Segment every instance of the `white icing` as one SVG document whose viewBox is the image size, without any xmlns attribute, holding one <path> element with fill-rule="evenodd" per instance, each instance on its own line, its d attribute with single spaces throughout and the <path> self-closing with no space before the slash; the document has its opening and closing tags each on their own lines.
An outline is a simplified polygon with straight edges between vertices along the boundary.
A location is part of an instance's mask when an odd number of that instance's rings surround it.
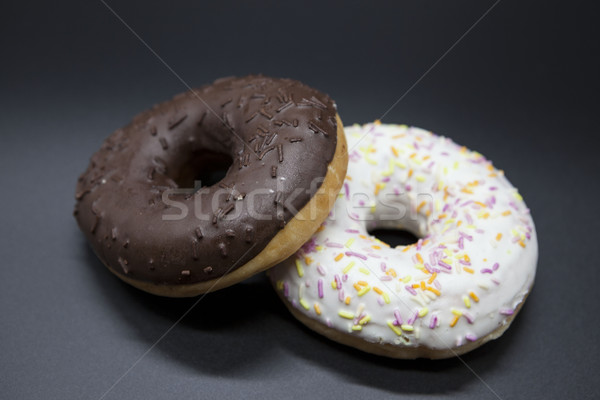
<svg viewBox="0 0 600 400">
<path fill-rule="evenodd" d="M 461 345 L 488 335 L 507 322 L 509 315 L 524 299 L 533 283 L 537 261 L 537 241 L 533 221 L 520 195 L 500 171 L 481 155 L 458 146 L 450 140 L 420 129 L 397 125 L 367 124 L 345 128 L 350 156 L 347 177 L 330 216 L 322 228 L 297 254 L 271 270 L 269 275 L 274 285 L 295 308 L 309 317 L 335 329 L 355 335 L 369 342 L 444 349 Z M 376 227 L 407 229 L 422 238 L 419 245 L 390 248 L 367 233 Z M 393 325 L 399 312 L 403 324 Z M 322 284 L 322 298 L 318 292 Z M 430 328 L 437 317 L 435 328 Z"/>
</svg>

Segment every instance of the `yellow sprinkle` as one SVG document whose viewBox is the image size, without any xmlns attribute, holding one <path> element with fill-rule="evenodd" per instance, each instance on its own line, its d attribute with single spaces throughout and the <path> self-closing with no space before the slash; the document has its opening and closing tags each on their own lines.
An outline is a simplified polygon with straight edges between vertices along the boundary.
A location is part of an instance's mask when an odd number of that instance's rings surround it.
<svg viewBox="0 0 600 400">
<path fill-rule="evenodd" d="M 404 169 L 406 168 L 406 164 L 403 163 L 399 161 L 395 161 L 395 165 L 399 167 L 400 168 Z"/>
<path fill-rule="evenodd" d="M 333 289 L 337 289 L 337 284 L 335 280 L 334 279 L 331 283 L 331 285 Z"/>
<path fill-rule="evenodd" d="M 411 282 L 409 281 L 413 278 L 409 275 L 408 275 L 403 278 L 402 279 L 403 282 L 406 283 Z"/>
<path fill-rule="evenodd" d="M 454 316 L 454 317 L 450 324 L 450 327 L 454 327 L 458 321 L 460 317 L 458 316 Z"/>
<path fill-rule="evenodd" d="M 353 325 L 352 328 L 353 331 L 358 331 L 362 330 L 362 326 L 358 325 Z"/>
<path fill-rule="evenodd" d="M 451 311 L 453 314 L 459 316 L 459 317 L 462 316 L 462 312 L 460 310 L 453 308 L 452 307 Z"/>
<path fill-rule="evenodd" d="M 313 262 L 312 258 L 311 258 L 307 256 L 305 258 L 305 262 L 308 266 L 309 265 Z"/>
<path fill-rule="evenodd" d="M 316 249 L 317 251 L 321 251 L 323 250 L 323 246 L 319 245 L 317 247 L 316 245 Z"/>
<path fill-rule="evenodd" d="M 380 288 L 376 287 L 373 287 L 373 289 L 377 294 L 382 295 L 383 293 L 383 292 Z"/>
<path fill-rule="evenodd" d="M 467 296 L 463 296 L 463 301 L 464 303 L 467 308 L 471 308 L 471 303 L 468 297 Z"/>
<path fill-rule="evenodd" d="M 361 267 L 360 266 L 359 271 L 362 273 L 366 275 L 369 275 L 370 273 L 371 272 L 367 269 L 363 267 Z"/>
<path fill-rule="evenodd" d="M 396 335 L 401 336 L 402 334 L 402 330 L 398 327 L 394 325 L 393 325 L 392 321 L 388 321 L 387 324 L 390 328 Z"/>
<path fill-rule="evenodd" d="M 351 301 L 351 297 L 349 296 L 348 295 L 345 299 L 345 301 L 344 301 L 346 305 L 349 305 Z"/>
<path fill-rule="evenodd" d="M 458 169 L 459 167 L 459 163 L 457 160 L 455 163 L 454 161 L 453 167 L 454 169 Z"/>
<path fill-rule="evenodd" d="M 366 324 L 371 320 L 371 316 L 369 315 L 368 315 L 364 317 L 360 320 L 359 319 L 359 323 L 360 325 L 364 325 Z"/>
<path fill-rule="evenodd" d="M 297 272 L 299 277 L 303 277 L 304 275 L 303 266 L 302 268 L 301 262 L 297 259 L 296 258 L 295 265 L 296 263 Z"/>
<path fill-rule="evenodd" d="M 369 292 L 371 288 L 369 287 L 365 287 L 360 290 L 359 290 L 357 294 L 358 296 L 362 296 L 368 292 Z"/>
<path fill-rule="evenodd" d="M 334 259 L 336 262 L 341 260 L 344 256 L 344 254 L 343 253 L 339 253 Z"/>
<path fill-rule="evenodd" d="M 348 311 L 342 310 L 341 309 L 338 313 L 339 316 L 343 318 L 349 319 L 353 319 L 354 318 L 354 314 Z"/>
<path fill-rule="evenodd" d="M 391 268 L 386 272 L 393 277 L 396 277 L 397 275 L 396 271 L 392 268 Z"/>
<path fill-rule="evenodd" d="M 463 267 L 463 270 L 471 274 L 474 274 L 474 270 L 471 268 L 467 267 Z"/>
<path fill-rule="evenodd" d="M 303 298 L 299 300 L 299 301 L 303 308 L 305 308 L 307 310 L 311 309 L 310 308 L 310 307 L 307 301 Z"/>
<path fill-rule="evenodd" d="M 399 155 L 398 150 L 393 146 L 391 146 L 391 149 L 395 157 L 398 157 Z"/>
<path fill-rule="evenodd" d="M 522 201 L 523 199 L 521 195 L 516 191 L 513 194 L 513 195 L 517 200 Z"/>
<path fill-rule="evenodd" d="M 416 178 L 417 181 L 421 182 L 425 182 L 426 180 L 426 178 L 425 177 L 421 175 L 417 175 Z"/>
<path fill-rule="evenodd" d="M 421 308 L 418 313 L 419 317 L 423 317 L 427 315 L 428 313 L 428 309 L 426 306 L 425 308 Z"/>
<path fill-rule="evenodd" d="M 355 265 L 355 261 L 351 261 L 343 270 L 343 272 L 344 274 L 348 272 Z"/>
<path fill-rule="evenodd" d="M 402 324 L 401 327 L 402 330 L 405 331 L 410 332 L 414 331 L 414 329 L 412 325 L 404 324 Z"/>
<path fill-rule="evenodd" d="M 469 295 L 475 302 L 479 302 L 479 298 L 472 290 L 470 293 L 469 291 Z"/>
<path fill-rule="evenodd" d="M 374 194 L 377 195 L 380 191 L 380 190 L 385 188 L 386 185 L 383 183 L 377 183 L 375 186 Z"/>
<path fill-rule="evenodd" d="M 387 292 L 384 292 L 382 296 L 383 296 L 384 301 L 386 304 L 390 304 L 390 298 Z"/>
<path fill-rule="evenodd" d="M 320 306 L 316 303 L 315 302 L 314 307 L 315 311 L 317 315 L 321 315 L 321 311 Z"/>
</svg>

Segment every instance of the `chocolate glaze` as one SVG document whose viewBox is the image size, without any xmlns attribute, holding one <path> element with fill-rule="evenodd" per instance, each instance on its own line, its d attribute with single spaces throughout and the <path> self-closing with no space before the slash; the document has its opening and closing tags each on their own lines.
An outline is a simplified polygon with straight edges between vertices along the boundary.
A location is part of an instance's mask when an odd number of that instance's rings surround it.
<svg viewBox="0 0 600 400">
<path fill-rule="evenodd" d="M 99 258 L 112 270 L 133 279 L 161 284 L 189 284 L 214 279 L 243 265 L 257 255 L 312 197 L 319 188 L 336 149 L 336 106 L 328 96 L 293 80 L 253 76 L 240 78 L 225 78 L 198 89 L 181 94 L 136 116 L 131 123 L 113 133 L 92 157 L 88 168 L 79 178 L 76 191 L 75 217 Z M 197 191 L 169 194 L 168 198 L 177 204 L 163 202 L 163 193 L 179 188 L 176 182 L 186 181 L 214 155 L 233 159 L 225 177 L 217 184 Z M 187 216 L 179 220 L 164 220 L 165 215 L 180 216 L 180 206 L 188 210 Z"/>
</svg>

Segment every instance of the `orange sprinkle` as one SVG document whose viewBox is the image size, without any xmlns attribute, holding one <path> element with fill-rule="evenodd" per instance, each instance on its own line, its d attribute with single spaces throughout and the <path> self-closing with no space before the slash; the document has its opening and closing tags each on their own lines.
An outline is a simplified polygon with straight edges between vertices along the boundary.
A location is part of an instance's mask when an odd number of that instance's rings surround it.
<svg viewBox="0 0 600 400">
<path fill-rule="evenodd" d="M 488 177 L 493 177 L 491 178 L 497 177 L 497 174 L 495 173 L 492 173 L 488 174 Z"/>
<path fill-rule="evenodd" d="M 397 149 L 393 146 L 391 146 L 391 149 L 395 157 L 398 157 L 399 155 L 399 153 Z"/>
<path fill-rule="evenodd" d="M 487 205 L 479 201 L 474 201 L 474 203 L 484 208 L 487 208 Z"/>
<path fill-rule="evenodd" d="M 345 298 L 345 304 L 348 305 L 350 304 L 351 298 L 352 297 L 348 296 Z"/>
<path fill-rule="evenodd" d="M 519 243 L 520 246 L 524 248 L 526 247 L 526 246 L 523 240 L 520 240 Z"/>
<path fill-rule="evenodd" d="M 347 179 L 350 181 L 352 181 L 352 177 L 349 175 L 347 175 L 346 178 Z"/>
<path fill-rule="evenodd" d="M 363 239 L 366 239 L 366 236 L 361 234 L 358 236 Z"/>
<path fill-rule="evenodd" d="M 441 292 L 437 289 L 433 287 L 429 286 L 428 287 L 427 285 L 426 290 L 428 290 L 432 292 L 438 296 L 442 295 L 441 294 Z"/>
<path fill-rule="evenodd" d="M 462 188 L 461 191 L 461 192 L 469 194 L 473 194 L 473 192 L 469 189 L 465 187 L 466 188 Z"/>
<path fill-rule="evenodd" d="M 470 258 L 467 253 L 466 255 L 465 253 L 464 258 L 464 260 L 468 262 L 470 262 Z"/>
<path fill-rule="evenodd" d="M 459 220 L 457 223 L 457 227 L 460 227 L 461 223 L 462 225 L 462 220 Z"/>
<path fill-rule="evenodd" d="M 424 262 L 424 261 L 421 255 L 419 254 L 421 253 L 416 253 L 416 257 L 419 263 L 423 264 Z"/>
<path fill-rule="evenodd" d="M 475 273 L 473 272 L 475 271 L 471 268 L 467 267 L 463 267 L 463 270 L 471 274 Z"/>
<path fill-rule="evenodd" d="M 496 237 L 496 240 L 499 241 L 500 241 L 502 237 L 502 233 L 498 233 Z"/>
<path fill-rule="evenodd" d="M 488 218 L 490 214 L 486 212 L 486 213 L 482 215 L 482 217 L 483 219 L 487 219 Z"/>
<path fill-rule="evenodd" d="M 410 159 L 411 157 L 411 159 L 416 157 L 417 153 L 412 153 L 409 157 Z"/>
<path fill-rule="evenodd" d="M 375 186 L 374 194 L 377 195 L 383 187 L 384 186 L 380 183 L 377 183 Z"/>
<path fill-rule="evenodd" d="M 426 290 L 426 288 L 425 281 L 421 281 L 420 284 L 420 286 L 422 290 Z"/>
<path fill-rule="evenodd" d="M 445 202 L 446 200 L 449 195 L 447 188 L 447 186 L 445 186 L 444 189 L 444 196 L 443 198 Z"/>
<path fill-rule="evenodd" d="M 469 186 L 475 186 L 479 185 L 479 184 L 478 180 L 475 180 L 466 184 Z"/>
<path fill-rule="evenodd" d="M 410 168 L 408 172 L 408 177 L 410 178 L 412 176 L 413 172 L 412 168 L 411 170 Z"/>
<path fill-rule="evenodd" d="M 371 246 L 373 249 L 380 250 L 381 248 L 381 247 L 377 245 L 373 245 Z"/>
<path fill-rule="evenodd" d="M 511 214 L 511 211 L 509 210 L 507 210 L 502 213 L 503 216 L 507 216 Z"/>
<path fill-rule="evenodd" d="M 340 253 L 334 258 L 336 262 L 341 260 L 344 256 L 344 254 L 342 253 Z"/>
<path fill-rule="evenodd" d="M 321 315 L 321 310 L 318 304 L 316 302 L 314 305 L 315 313 L 316 311 L 317 315 Z"/>
<path fill-rule="evenodd" d="M 437 272 L 434 272 L 430 278 L 428 280 L 428 284 L 432 284 L 434 280 L 435 280 L 437 276 Z"/>
<path fill-rule="evenodd" d="M 426 246 L 428 244 L 429 240 L 430 239 L 427 239 L 423 241 L 422 246 Z"/>
<path fill-rule="evenodd" d="M 374 122 L 374 124 L 378 126 L 379 125 L 381 125 L 381 121 L 378 119 L 377 118 Z"/>
<path fill-rule="evenodd" d="M 399 134 L 392 137 L 393 139 L 397 139 L 407 136 L 404 134 Z"/>
<path fill-rule="evenodd" d="M 322 224 L 317 230 L 317 232 L 320 232 L 324 230 L 325 228 L 324 224 L 323 226 Z"/>
<path fill-rule="evenodd" d="M 368 283 L 364 281 L 358 281 L 357 284 L 363 286 L 368 286 Z"/>
<path fill-rule="evenodd" d="M 475 302 L 479 302 L 479 298 L 475 293 L 471 291 L 470 293 L 469 291 L 469 295 Z"/>
<path fill-rule="evenodd" d="M 487 168 L 489 171 L 493 171 L 494 168 L 492 164 L 488 164 Z"/>
<path fill-rule="evenodd" d="M 373 287 L 373 289 L 376 293 L 380 295 L 383 294 L 383 291 L 377 287 Z"/>
<path fill-rule="evenodd" d="M 397 277 L 396 271 L 392 268 L 391 267 L 388 271 L 389 274 L 394 277 Z"/>
<path fill-rule="evenodd" d="M 362 289 L 360 285 L 358 283 L 354 283 L 356 284 L 353 284 L 353 287 L 358 291 L 360 291 Z"/>
<path fill-rule="evenodd" d="M 412 288 L 416 289 L 419 288 L 420 288 L 420 284 L 412 284 Z"/>
<path fill-rule="evenodd" d="M 309 265 L 313 262 L 312 258 L 311 258 L 307 256 L 305 258 L 305 262 L 308 266 Z"/>
<path fill-rule="evenodd" d="M 458 321 L 460 317 L 457 315 L 456 314 L 450 324 L 450 327 L 454 327 Z"/>
<path fill-rule="evenodd" d="M 406 246 L 402 251 L 403 252 L 405 252 L 409 250 L 412 246 L 411 244 L 410 246 Z"/>
<path fill-rule="evenodd" d="M 438 219 L 442 219 L 447 217 L 447 214 L 443 213 L 439 215 L 438 218 Z"/>
<path fill-rule="evenodd" d="M 429 159 L 430 157 L 431 156 L 427 155 L 423 157 L 423 161 L 425 161 Z"/>
<path fill-rule="evenodd" d="M 419 212 L 421 208 L 425 206 L 426 204 L 425 200 L 424 202 L 423 200 L 417 207 L 417 212 Z"/>
</svg>

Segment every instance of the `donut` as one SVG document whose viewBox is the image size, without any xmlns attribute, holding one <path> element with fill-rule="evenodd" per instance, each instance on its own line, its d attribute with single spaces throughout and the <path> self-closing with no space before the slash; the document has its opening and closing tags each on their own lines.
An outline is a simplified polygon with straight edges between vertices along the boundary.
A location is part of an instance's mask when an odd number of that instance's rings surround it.
<svg viewBox="0 0 600 400">
<path fill-rule="evenodd" d="M 330 97 L 297 81 L 253 75 L 220 79 L 209 85 L 181 94 L 138 115 L 128 125 L 109 136 L 91 159 L 90 164 L 77 183 L 75 216 L 79 226 L 99 258 L 112 272 L 124 281 L 149 293 L 172 297 L 188 297 L 229 286 L 276 264 L 293 254 L 315 231 L 327 216 L 343 183 L 347 165 L 347 145 L 335 104 Z M 219 166 L 226 169 L 225 176 L 215 184 L 194 188 L 194 179 L 200 174 L 213 171 Z"/>
<path fill-rule="evenodd" d="M 331 214 L 310 240 L 293 256 L 268 272 L 273 286 L 293 315 L 311 329 L 335 341 L 371 353 L 394 358 L 446 358 L 463 354 L 500 335 L 507 329 L 531 290 L 534 279 L 538 255 L 535 229 L 530 213 L 517 189 L 482 155 L 422 129 L 400 125 L 386 125 L 377 123 L 345 128 L 350 151 L 348 174 Z M 409 231 L 417 237 L 416 243 L 392 247 L 368 232 L 383 228 Z"/>
</svg>

